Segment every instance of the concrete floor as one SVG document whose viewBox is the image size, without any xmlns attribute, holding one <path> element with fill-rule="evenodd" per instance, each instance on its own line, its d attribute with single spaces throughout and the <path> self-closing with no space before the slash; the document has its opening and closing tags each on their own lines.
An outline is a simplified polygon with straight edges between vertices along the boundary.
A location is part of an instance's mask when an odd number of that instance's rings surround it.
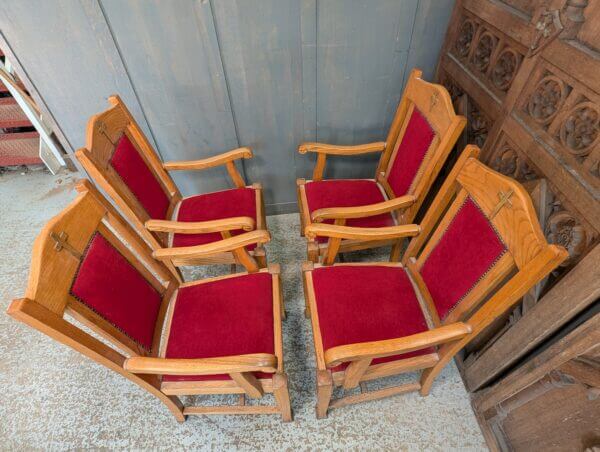
<svg viewBox="0 0 600 452">
<path fill-rule="evenodd" d="M 284 425 L 277 416 L 210 416 L 191 417 L 183 424 L 178 424 L 163 405 L 150 395 L 118 375 L 5 315 L 0 313 L 0 450 L 43 449 L 106 449 L 307 450 L 358 449 L 367 450 L 486 450 L 485 444 L 469 404 L 469 399 L 454 365 L 448 366 L 435 383 L 431 395 L 425 398 L 413 393 L 332 411 L 326 420 L 317 421 L 314 414 L 315 394 L 315 367 L 309 322 L 304 319 L 300 266 L 304 256 L 304 243 L 298 234 L 299 227 L 296 214 L 269 217 L 268 224 L 275 239 L 267 246 L 270 261 L 282 264 L 288 318 L 284 325 L 284 349 L 295 421 Z M 0 310 L 4 312 L 11 299 L 22 296 L 25 290 L 33 240 L 46 221 L 61 210 L 76 195 L 73 189 L 74 175 L 53 176 L 44 171 L 0 173 L 0 229 L 3 234 L 0 250 Z M 197 269 L 187 274 L 224 273 L 229 267 L 219 266 L 206 271 Z M 379 253 L 366 256 L 380 260 L 386 257 Z M 391 381 L 414 377 L 409 375 Z"/>
</svg>

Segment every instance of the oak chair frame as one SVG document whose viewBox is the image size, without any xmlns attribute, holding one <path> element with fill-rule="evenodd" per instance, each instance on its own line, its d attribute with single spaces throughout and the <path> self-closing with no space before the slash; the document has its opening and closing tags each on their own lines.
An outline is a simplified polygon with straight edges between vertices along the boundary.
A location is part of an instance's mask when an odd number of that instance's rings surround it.
<svg viewBox="0 0 600 452">
<path fill-rule="evenodd" d="M 362 206 L 318 209 L 310 215 L 305 186 L 311 180 L 297 179 L 297 191 L 301 225 L 301 235 L 305 235 L 304 231 L 307 226 L 327 220 L 333 220 L 336 225 L 344 225 L 348 219 L 368 217 L 388 213 L 393 216 L 397 225 L 408 224 L 412 222 L 427 194 L 437 177 L 466 124 L 466 118 L 455 113 L 450 95 L 443 86 L 422 80 L 422 71 L 413 68 L 385 141 L 352 146 L 342 146 L 320 143 L 302 143 L 298 149 L 302 155 L 308 152 L 317 153 L 317 158 L 311 181 L 322 181 L 327 155 L 353 156 L 377 152 L 381 153 L 374 179 L 384 191 L 385 201 L 370 205 Z M 416 107 L 423 114 L 436 134 L 418 171 L 407 194 L 396 197 L 387 181 L 396 157 L 398 147 L 404 137 L 410 118 Z M 396 238 L 384 238 L 376 240 L 356 238 L 340 240 L 333 238 L 324 243 L 319 243 L 313 238 L 307 238 L 307 250 L 308 260 L 318 264 L 320 257 L 332 264 L 331 255 L 359 250 L 392 245 L 392 260 L 398 261 L 403 241 Z M 336 248 L 329 254 L 329 248 Z"/>
<path fill-rule="evenodd" d="M 87 124 L 86 139 L 86 147 L 76 151 L 75 155 L 89 175 L 100 188 L 105 191 L 154 250 L 170 247 L 169 236 L 174 233 L 189 234 L 220 232 L 223 237 L 228 237 L 231 230 L 241 229 L 246 231 L 255 230 L 266 230 L 266 220 L 261 184 L 257 183 L 247 186 L 243 178 L 235 166 L 235 160 L 252 158 L 253 154 L 251 148 L 243 147 L 200 160 L 168 162 L 163 163 L 120 97 L 112 94 L 108 99 L 110 107 L 104 111 L 91 117 Z M 199 222 L 181 222 L 173 220 L 151 219 L 146 211 L 124 182 L 109 163 L 118 140 L 123 134 L 127 136 L 159 183 L 170 200 L 166 218 L 172 218 L 184 198 L 169 174 L 170 171 L 185 170 L 202 170 L 224 165 L 236 188 L 251 188 L 255 190 L 257 211 L 255 220 L 249 217 L 239 217 Z M 180 273 L 174 268 L 182 265 L 233 264 L 239 263 L 232 253 L 224 252 L 219 254 L 193 259 L 184 257 L 185 253 L 178 253 L 183 258 L 165 263 L 175 274 Z M 250 253 L 263 269 L 267 264 L 265 248 L 260 244 Z"/>
<path fill-rule="evenodd" d="M 406 268 L 428 325 L 428 331 L 400 338 L 338 346 L 327 350 L 323 348 L 312 278 L 313 269 L 328 265 L 306 262 L 303 268 L 306 309 L 311 318 L 317 363 L 317 418 L 325 418 L 329 409 L 417 390 L 424 396 L 428 395 L 434 379 L 451 359 L 482 331 L 516 304 L 528 290 L 566 259 L 568 254 L 564 248 L 547 243 L 541 230 L 532 202 L 524 188 L 515 181 L 488 168 L 477 160 L 479 149 L 474 146 L 467 146 L 428 210 L 421 225 L 408 225 L 385 228 L 381 235 L 412 236 L 401 263 L 389 262 L 338 264 L 333 265 L 393 266 Z M 506 245 L 507 251 L 468 292 L 445 319 L 440 320 L 430 294 L 420 274 L 419 269 L 468 195 L 474 199 Z M 378 240 L 375 229 L 368 238 L 360 228 L 314 224 L 306 228 L 307 235 L 324 235 L 329 237 L 360 238 L 364 240 Z M 418 370 L 422 371 L 419 381 L 372 391 L 366 391 L 366 383 L 374 379 Z M 437 352 L 373 365 L 372 359 L 396 355 L 435 346 Z M 334 386 L 350 389 L 360 386 L 361 393 L 332 400 Z M 329 370 L 343 362 L 351 362 L 346 369 L 336 372 Z M 501 193 L 511 193 L 509 201 L 502 201 Z"/>
<path fill-rule="evenodd" d="M 284 421 L 291 421 L 292 417 L 287 380 L 283 361 L 282 320 L 285 316 L 279 266 L 274 264 L 262 269 L 240 243 L 264 243 L 270 239 L 268 231 L 252 231 L 223 241 L 197 247 L 197 257 L 211 256 L 224 250 L 237 252 L 244 255 L 243 264 L 246 268 L 246 272 L 183 283 L 160 261 L 152 258 L 152 249 L 116 211 L 114 207 L 86 180 L 77 185 L 79 194 L 73 202 L 45 226 L 35 242 L 27 291 L 24 298 L 13 300 L 8 309 L 8 314 L 118 373 L 152 394 L 165 404 L 179 422 L 183 422 L 187 415 L 220 414 L 280 414 Z M 274 329 L 274 354 L 253 354 L 196 359 L 165 359 L 166 343 L 171 325 L 170 321 L 179 288 L 231 278 L 255 272 L 269 273 L 272 277 Z M 162 298 L 151 348 L 147 350 L 70 294 L 70 288 L 87 244 L 94 233 L 99 233 L 161 294 Z M 196 394 L 239 394 L 238 405 L 184 407 L 178 396 Z M 161 381 L 161 374 L 178 375 L 204 375 L 229 374 L 232 380 L 184 381 Z M 275 405 L 245 405 L 246 397 L 260 398 L 266 393 L 274 393 Z M 64 318 L 66 313 L 110 343 L 111 347 Z M 253 372 L 273 373 L 273 378 L 256 378 Z"/>
</svg>

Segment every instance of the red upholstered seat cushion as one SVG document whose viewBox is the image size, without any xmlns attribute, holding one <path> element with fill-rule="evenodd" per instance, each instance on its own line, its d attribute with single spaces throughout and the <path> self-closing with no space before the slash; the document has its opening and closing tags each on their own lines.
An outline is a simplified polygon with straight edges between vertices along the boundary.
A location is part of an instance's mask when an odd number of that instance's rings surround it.
<svg viewBox="0 0 600 452">
<path fill-rule="evenodd" d="M 166 358 L 203 358 L 258 353 L 274 354 L 274 328 L 272 282 L 272 276 L 268 273 L 254 273 L 181 288 L 178 293 L 172 318 L 166 353 Z M 229 379 L 229 375 L 193 376 L 178 376 L 164 375 L 163 381 L 216 380 Z M 272 378 L 272 374 L 257 373 L 258 378 Z"/>
<path fill-rule="evenodd" d="M 165 219 L 170 204 L 170 200 L 160 184 L 141 156 L 138 151 L 124 133 L 119 140 L 110 161 L 111 165 L 146 211 L 151 218 L 156 219 Z"/>
<path fill-rule="evenodd" d="M 71 289 L 71 294 L 80 301 L 147 350 L 151 348 L 157 319 L 162 299 L 161 294 L 98 232 L 92 239 L 84 255 Z"/>
<path fill-rule="evenodd" d="M 312 275 L 320 328 L 324 350 L 337 346 L 370 341 L 374 341 L 404 337 L 428 330 L 427 324 L 412 285 L 403 267 L 338 265 L 318 268 L 312 271 Z M 435 352 L 432 347 L 395 356 L 373 360 L 373 364 L 407 358 Z M 342 366 L 333 370 L 341 370 Z"/>
<path fill-rule="evenodd" d="M 180 205 L 177 216 L 177 221 L 188 222 L 194 222 L 214 220 L 231 217 L 246 216 L 257 220 L 256 195 L 255 189 L 249 188 L 238 188 L 184 198 Z M 173 247 L 191 246 L 214 242 L 222 239 L 221 233 L 208 233 L 204 234 L 175 234 L 173 240 Z M 230 231 L 233 235 L 243 234 L 243 230 Z M 250 250 L 255 249 L 255 245 L 251 245 L 246 248 Z"/>
<path fill-rule="evenodd" d="M 307 182 L 304 187 L 308 204 L 308 209 L 310 213 L 322 208 L 339 207 L 352 207 L 372 204 L 385 201 L 386 200 L 379 186 L 375 181 L 359 179 L 340 179 L 336 180 L 328 180 Z M 391 214 L 382 214 L 376 216 L 347 220 L 346 224 L 349 226 L 362 227 L 378 227 L 393 226 L 395 223 Z M 326 237 L 317 237 L 317 241 L 322 243 L 328 240 Z M 333 220 L 326 220 L 325 223 L 333 223 Z"/>
<path fill-rule="evenodd" d="M 504 253 L 506 248 L 487 218 L 470 197 L 464 203 L 451 222 L 441 238 L 429 255 L 420 270 L 421 275 L 431 295 L 437 309 L 440 318 L 444 319 L 458 303 L 491 268 Z"/>
<path fill-rule="evenodd" d="M 389 171 L 387 181 L 396 197 L 402 196 L 407 194 L 417 174 L 431 144 L 434 138 L 435 133 L 426 119 L 416 107 L 415 107 L 410 118 L 405 133 L 397 150 L 396 156 Z"/>
</svg>

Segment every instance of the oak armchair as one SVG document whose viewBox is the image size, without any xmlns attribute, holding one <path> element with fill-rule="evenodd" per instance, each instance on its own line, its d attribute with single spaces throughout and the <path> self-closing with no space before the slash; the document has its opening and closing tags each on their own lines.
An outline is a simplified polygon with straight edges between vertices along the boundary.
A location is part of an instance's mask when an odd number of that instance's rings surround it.
<svg viewBox="0 0 600 452">
<path fill-rule="evenodd" d="M 330 223 L 367 228 L 378 228 L 411 223 L 455 144 L 466 123 L 465 118 L 455 114 L 449 94 L 443 86 L 429 83 L 421 79 L 422 71 L 414 69 L 411 74 L 385 141 L 353 146 L 341 146 L 319 143 L 304 143 L 299 146 L 299 153 L 317 153 L 317 159 L 311 180 L 297 179 L 297 188 L 301 222 L 301 235 L 307 226 L 318 223 Z M 352 156 L 375 152 L 382 154 L 373 179 L 349 179 L 323 180 L 323 176 L 327 155 Z M 392 260 L 398 260 L 401 242 L 395 238 L 376 240 L 353 239 L 343 239 L 336 253 L 340 253 L 369 248 L 392 245 Z M 325 255 L 331 243 L 322 235 L 307 236 L 307 252 L 309 260 L 316 263 Z"/>
<path fill-rule="evenodd" d="M 216 414 L 280 414 L 285 422 L 292 419 L 286 375 L 284 371 L 281 320 L 284 313 L 278 265 L 260 269 L 246 249 L 249 243 L 262 244 L 270 239 L 267 231 L 253 231 L 220 241 L 195 247 L 195 257 L 211 257 L 220 252 L 242 253 L 247 272 L 185 283 L 181 283 L 161 261 L 152 258 L 152 249 L 98 192 L 88 183 L 78 185 L 79 195 L 68 207 L 45 226 L 35 242 L 28 287 L 24 298 L 12 301 L 8 314 L 118 373 L 152 394 L 168 407 L 178 421 L 183 422 L 187 415 Z M 184 407 L 179 396 L 196 394 L 239 394 L 238 405 Z M 246 397 L 260 398 L 266 393 L 274 393 L 275 405 L 245 405 Z M 90 334 L 68 320 L 67 314 L 87 327 L 96 335 Z"/>
<path fill-rule="evenodd" d="M 303 270 L 306 302 L 312 325 L 317 363 L 317 418 L 325 417 L 329 409 L 417 390 L 424 396 L 429 393 L 434 379 L 448 362 L 484 329 L 511 309 L 528 290 L 555 268 L 568 256 L 566 250 L 546 242 L 527 191 L 515 181 L 491 170 L 477 160 L 478 149 L 470 145 L 461 156 L 419 226 L 407 225 L 384 228 L 386 237 L 412 237 L 400 264 L 393 262 L 334 264 L 332 259 L 322 264 L 306 263 Z M 407 384 L 369 391 L 368 382 L 380 378 L 421 369 L 420 380 Z M 306 236 L 321 235 L 334 238 L 353 238 L 362 228 L 312 224 L 306 227 Z M 350 390 L 359 387 L 361 392 L 331 400 L 335 385 Z M 360 237 L 361 240 L 378 240 L 375 234 Z"/>
<path fill-rule="evenodd" d="M 107 193 L 153 249 L 176 247 L 181 248 L 212 243 L 224 237 L 233 236 L 252 230 L 267 230 L 260 184 L 246 185 L 235 165 L 235 160 L 253 158 L 251 149 L 244 147 L 215 156 L 195 161 L 162 162 L 119 96 L 110 96 L 110 108 L 90 118 L 87 129 L 86 147 L 78 150 L 75 155 L 96 184 Z M 221 165 L 225 166 L 236 188 L 187 197 L 183 197 L 168 172 L 182 170 L 203 170 Z M 188 258 L 172 262 L 166 262 L 167 267 L 218 263 L 236 263 L 235 256 L 228 251 L 209 258 Z M 262 268 L 266 266 L 266 253 L 262 244 L 248 244 L 248 250 Z"/>
</svg>

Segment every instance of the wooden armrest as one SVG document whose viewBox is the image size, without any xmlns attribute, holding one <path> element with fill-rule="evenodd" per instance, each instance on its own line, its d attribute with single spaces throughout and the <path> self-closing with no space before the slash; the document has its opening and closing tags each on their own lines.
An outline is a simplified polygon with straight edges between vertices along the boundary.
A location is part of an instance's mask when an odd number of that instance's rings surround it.
<svg viewBox="0 0 600 452">
<path fill-rule="evenodd" d="M 334 155 L 358 155 L 367 153 L 380 152 L 385 150 L 386 144 L 385 142 L 376 142 L 358 145 L 344 146 L 312 142 L 308 142 L 306 143 L 302 143 L 298 148 L 299 153 L 303 154 L 311 152 Z"/>
<path fill-rule="evenodd" d="M 246 231 L 252 231 L 255 226 L 255 221 L 250 217 L 234 217 L 200 222 L 184 222 L 164 220 L 148 220 L 145 224 L 146 229 L 157 232 L 169 232 L 183 234 L 197 234 L 237 230 L 242 229 Z"/>
<path fill-rule="evenodd" d="M 316 222 L 320 222 L 327 219 L 347 219 L 368 217 L 390 212 L 402 208 L 410 206 L 416 201 L 416 197 L 412 195 L 407 195 L 373 204 L 362 206 L 327 208 L 318 209 L 312 213 L 312 220 Z"/>
<path fill-rule="evenodd" d="M 305 234 L 309 239 L 313 239 L 318 236 L 346 239 L 351 239 L 367 241 L 372 241 L 394 239 L 410 236 L 415 236 L 419 234 L 421 230 L 420 225 L 412 224 L 386 227 L 376 228 L 366 228 L 326 224 L 322 223 L 315 223 L 305 227 Z"/>
<path fill-rule="evenodd" d="M 334 347 L 326 350 L 324 355 L 325 361 L 328 367 L 334 367 L 344 362 L 385 357 L 406 353 L 413 351 L 460 339 L 472 332 L 471 326 L 462 322 L 457 322 L 420 333 L 405 337 L 393 339 L 378 341 L 358 343 Z"/>
<path fill-rule="evenodd" d="M 277 360 L 276 356 L 269 354 L 247 354 L 213 358 L 191 359 L 175 359 L 137 356 L 126 359 L 123 366 L 125 370 L 133 373 L 150 374 L 189 375 L 211 375 L 250 372 L 259 372 L 275 373 L 277 370 Z"/>
<path fill-rule="evenodd" d="M 192 259 L 205 257 L 235 250 L 243 248 L 251 244 L 261 244 L 269 242 L 271 238 L 269 232 L 265 230 L 255 230 L 249 232 L 214 242 L 201 245 L 183 247 L 169 248 L 162 248 L 154 251 L 152 255 L 156 259 L 161 260 L 184 259 Z"/>
<path fill-rule="evenodd" d="M 251 149 L 247 147 L 242 147 L 218 155 L 203 159 L 198 160 L 186 161 L 167 162 L 163 163 L 163 168 L 168 171 L 181 170 L 201 170 L 226 164 L 240 158 L 248 159 L 254 157 Z"/>
</svg>

